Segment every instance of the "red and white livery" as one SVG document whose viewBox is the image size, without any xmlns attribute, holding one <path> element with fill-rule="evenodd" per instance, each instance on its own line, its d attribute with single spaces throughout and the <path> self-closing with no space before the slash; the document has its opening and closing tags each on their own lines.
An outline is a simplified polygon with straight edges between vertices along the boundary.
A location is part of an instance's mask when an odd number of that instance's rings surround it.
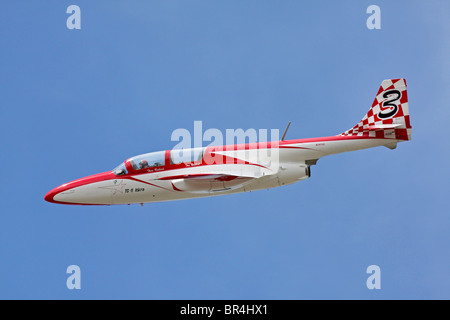
<svg viewBox="0 0 450 320">
<path fill-rule="evenodd" d="M 375 99 L 369 111 L 357 125 L 341 134 L 335 136 L 306 139 L 286 140 L 258 143 L 175 150 L 169 150 L 145 154 L 130 158 L 113 170 L 79 179 L 62 185 L 45 194 L 45 200 L 53 203 L 79 205 L 99 205 L 128 204 L 165 201 L 201 197 L 266 189 L 294 183 L 306 179 L 310 176 L 310 166 L 316 163 L 319 158 L 329 155 L 380 146 L 395 149 L 398 142 L 411 140 L 411 130 L 406 84 L 405 79 L 389 79 L 382 82 Z"/>
</svg>

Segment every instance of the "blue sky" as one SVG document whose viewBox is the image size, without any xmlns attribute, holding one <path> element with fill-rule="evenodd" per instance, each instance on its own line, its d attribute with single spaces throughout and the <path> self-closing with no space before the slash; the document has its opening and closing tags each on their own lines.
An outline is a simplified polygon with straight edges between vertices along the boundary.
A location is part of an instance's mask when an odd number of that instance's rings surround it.
<svg viewBox="0 0 450 320">
<path fill-rule="evenodd" d="M 281 1 L 79 1 L 6 2 L 0 11 L 0 102 L 3 118 L 1 129 L 2 201 L 0 232 L 0 299 L 39 299 L 450 299 L 449 170 L 449 148 L 450 26 L 448 1 Z M 195 120 L 203 121 L 203 128 L 284 129 L 288 121 L 292 122 L 287 138 L 304 138 L 339 134 L 356 124 L 368 110 L 383 79 L 406 77 L 414 140 L 400 144 L 396 150 L 377 148 L 323 158 L 312 169 L 312 178 L 290 186 L 242 194 L 145 205 L 90 207 L 57 205 L 45 202 L 43 196 L 51 189 L 70 180 L 111 169 L 132 155 L 173 148 L 171 132 L 178 128 L 192 129 Z M 66 267 L 74 264 L 81 267 L 81 290 L 66 289 Z M 366 289 L 366 268 L 373 263 L 381 268 L 381 290 Z M 66 29 L 67 7 L 73 3 L 81 7 L 81 30 Z M 373 3 L 381 8 L 381 30 L 368 30 L 366 8 Z"/>
</svg>

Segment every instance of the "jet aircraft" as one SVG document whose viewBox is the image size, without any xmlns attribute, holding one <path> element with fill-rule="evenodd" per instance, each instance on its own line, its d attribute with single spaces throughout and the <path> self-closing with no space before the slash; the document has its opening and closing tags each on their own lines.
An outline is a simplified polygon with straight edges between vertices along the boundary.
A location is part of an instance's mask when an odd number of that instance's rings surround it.
<svg viewBox="0 0 450 320">
<path fill-rule="evenodd" d="M 369 111 L 360 122 L 350 129 L 338 135 L 334 136 L 304 139 L 284 140 L 286 130 L 281 141 L 264 142 L 175 150 L 170 150 L 148 153 L 129 158 L 113 170 L 89 176 L 60 185 L 47 193 L 44 197 L 46 201 L 59 204 L 86 205 L 141 204 L 145 203 L 202 197 L 266 189 L 290 184 L 307 179 L 311 174 L 310 166 L 316 164 L 317 160 L 325 156 L 380 146 L 395 149 L 398 142 L 411 140 L 411 128 L 408 104 L 406 80 L 401 78 L 384 80 Z"/>
</svg>

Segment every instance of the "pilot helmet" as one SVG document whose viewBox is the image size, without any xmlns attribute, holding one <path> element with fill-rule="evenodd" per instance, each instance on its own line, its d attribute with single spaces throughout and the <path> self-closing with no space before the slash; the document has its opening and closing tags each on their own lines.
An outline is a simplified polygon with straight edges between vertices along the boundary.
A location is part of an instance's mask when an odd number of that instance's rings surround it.
<svg viewBox="0 0 450 320">
<path fill-rule="evenodd" d="M 148 164 L 147 160 L 142 160 L 141 159 L 140 164 L 141 167 L 148 166 Z"/>
</svg>

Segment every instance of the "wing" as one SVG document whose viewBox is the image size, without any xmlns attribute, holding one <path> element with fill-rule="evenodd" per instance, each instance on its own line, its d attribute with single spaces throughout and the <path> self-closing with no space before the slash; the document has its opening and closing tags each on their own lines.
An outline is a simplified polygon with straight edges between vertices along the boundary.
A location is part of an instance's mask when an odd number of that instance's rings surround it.
<svg viewBox="0 0 450 320">
<path fill-rule="evenodd" d="M 233 175 L 229 174 L 220 174 L 214 173 L 210 174 L 206 173 L 201 173 L 197 174 L 190 174 L 161 177 L 159 180 L 170 180 L 175 191 L 197 193 L 201 193 L 222 192 L 240 188 L 243 187 L 246 183 L 255 179 L 255 177 Z"/>
</svg>

